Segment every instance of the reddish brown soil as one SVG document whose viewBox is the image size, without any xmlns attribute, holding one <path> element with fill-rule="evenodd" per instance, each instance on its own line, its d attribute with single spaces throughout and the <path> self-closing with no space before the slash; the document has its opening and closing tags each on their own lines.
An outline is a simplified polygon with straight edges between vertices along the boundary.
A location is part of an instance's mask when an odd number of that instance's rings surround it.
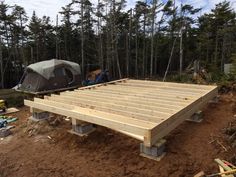
<svg viewBox="0 0 236 177">
<path fill-rule="evenodd" d="M 87 138 L 82 138 L 72 135 L 67 132 L 70 128 L 70 123 L 65 121 L 56 126 L 45 125 L 44 130 L 37 131 L 29 130 L 29 125 L 26 120 L 30 115 L 28 108 L 23 107 L 20 112 L 15 114 L 20 119 L 15 123 L 16 127 L 13 131 L 13 135 L 0 141 L 0 177 L 119 177 L 123 176 L 134 177 L 190 177 L 202 170 L 208 173 L 218 172 L 218 167 L 214 162 L 214 158 L 221 158 L 227 160 L 234 156 L 236 151 L 229 146 L 226 140 L 223 132 L 223 128 L 227 127 L 228 123 L 233 120 L 236 112 L 236 97 L 231 94 L 222 95 L 218 104 L 209 106 L 204 110 L 204 121 L 199 124 L 189 122 L 185 122 L 172 132 L 167 138 L 167 155 L 159 162 L 154 161 L 139 156 L 139 141 L 133 139 L 107 129 L 99 127 L 97 131 L 93 133 Z M 48 136 L 53 138 L 49 140 Z M 219 141 L 223 146 L 219 145 Z"/>
</svg>

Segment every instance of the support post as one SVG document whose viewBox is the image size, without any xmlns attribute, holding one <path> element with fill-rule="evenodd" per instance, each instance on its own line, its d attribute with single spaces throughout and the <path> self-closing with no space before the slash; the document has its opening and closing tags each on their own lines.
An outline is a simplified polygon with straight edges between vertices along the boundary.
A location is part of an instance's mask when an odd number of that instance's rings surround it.
<svg viewBox="0 0 236 177">
<path fill-rule="evenodd" d="M 140 143 L 140 155 L 147 158 L 154 160 L 159 161 L 164 157 L 166 153 L 165 150 L 166 140 L 164 139 L 159 140 L 155 145 L 154 145 L 150 147 L 145 146 L 143 143 Z"/>
<path fill-rule="evenodd" d="M 72 118 L 72 130 L 69 131 L 70 133 L 75 134 L 79 136 L 87 136 L 91 133 L 97 129 L 93 126 L 93 124 L 85 122 L 78 120 L 79 119 Z"/>
</svg>

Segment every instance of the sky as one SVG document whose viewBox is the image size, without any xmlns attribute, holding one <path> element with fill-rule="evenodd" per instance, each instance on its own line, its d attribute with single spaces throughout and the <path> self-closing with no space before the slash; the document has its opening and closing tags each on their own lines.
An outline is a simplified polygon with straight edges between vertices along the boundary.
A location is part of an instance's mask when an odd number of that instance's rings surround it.
<svg viewBox="0 0 236 177">
<path fill-rule="evenodd" d="M 28 16 L 31 16 L 34 10 L 35 10 L 37 15 L 40 17 L 44 15 L 50 16 L 53 23 L 55 23 L 56 15 L 61 9 L 61 7 L 65 6 L 71 2 L 71 0 L 0 0 L 1 1 L 5 1 L 6 4 L 12 5 L 16 4 L 21 6 L 25 8 L 26 11 Z M 224 0 L 176 0 L 177 7 L 181 2 L 193 5 L 196 8 L 202 8 L 201 14 L 202 13 L 209 12 L 211 8 L 212 9 L 216 6 L 214 5 Z M 127 9 L 132 8 L 134 5 L 136 0 L 127 0 Z M 231 3 L 232 7 L 236 10 L 236 0 L 229 0 Z M 96 4 L 98 0 L 90 0 L 95 4 Z M 161 0 L 165 2 L 167 0 Z"/>
</svg>

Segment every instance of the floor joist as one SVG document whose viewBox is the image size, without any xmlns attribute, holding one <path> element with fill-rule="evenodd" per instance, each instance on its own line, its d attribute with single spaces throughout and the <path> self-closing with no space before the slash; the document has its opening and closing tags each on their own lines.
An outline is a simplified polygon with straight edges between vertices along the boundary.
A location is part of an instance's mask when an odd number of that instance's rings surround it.
<svg viewBox="0 0 236 177">
<path fill-rule="evenodd" d="M 42 99 L 35 98 L 34 101 L 25 100 L 25 105 L 41 110 L 74 118 L 75 119 L 94 124 L 101 125 L 142 141 L 143 141 L 145 146 L 152 146 L 159 140 L 165 136 L 185 120 L 204 106 L 217 95 L 217 87 L 215 86 L 185 84 L 160 82 L 156 81 L 146 81 L 127 79 L 123 79 L 117 81 L 80 88 L 73 91 L 69 91 L 63 92 L 57 95 L 46 96 Z"/>
</svg>

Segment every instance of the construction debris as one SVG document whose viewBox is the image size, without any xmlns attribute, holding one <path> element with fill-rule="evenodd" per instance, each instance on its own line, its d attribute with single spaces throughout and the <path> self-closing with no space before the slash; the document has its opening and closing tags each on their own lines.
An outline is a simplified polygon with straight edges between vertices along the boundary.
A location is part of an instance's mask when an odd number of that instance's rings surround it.
<svg viewBox="0 0 236 177">
<path fill-rule="evenodd" d="M 228 136 L 227 139 L 233 148 L 236 147 L 236 121 L 232 121 L 234 122 L 230 122 L 227 128 L 224 129 L 225 134 Z"/>
<path fill-rule="evenodd" d="M 206 174 L 202 171 L 193 176 L 196 177 L 204 177 L 205 175 Z"/>
<path fill-rule="evenodd" d="M 236 166 L 235 166 L 229 162 L 225 160 L 222 160 L 218 158 L 214 160 L 214 161 L 218 164 L 220 172 L 208 175 L 207 175 L 202 171 L 198 173 L 195 175 L 193 176 L 196 177 L 214 177 L 218 176 L 225 177 L 234 177 L 234 174 L 236 174 Z"/>
<path fill-rule="evenodd" d="M 19 112 L 19 109 L 13 107 L 11 108 L 7 108 L 5 112 L 1 112 L 0 115 L 7 115 L 13 113 Z"/>
<path fill-rule="evenodd" d="M 0 116 L 0 137 L 6 137 L 11 134 L 11 133 L 10 129 L 14 128 L 14 126 L 8 126 L 8 124 L 14 122 L 18 120 L 16 117 L 8 116 Z"/>
</svg>

